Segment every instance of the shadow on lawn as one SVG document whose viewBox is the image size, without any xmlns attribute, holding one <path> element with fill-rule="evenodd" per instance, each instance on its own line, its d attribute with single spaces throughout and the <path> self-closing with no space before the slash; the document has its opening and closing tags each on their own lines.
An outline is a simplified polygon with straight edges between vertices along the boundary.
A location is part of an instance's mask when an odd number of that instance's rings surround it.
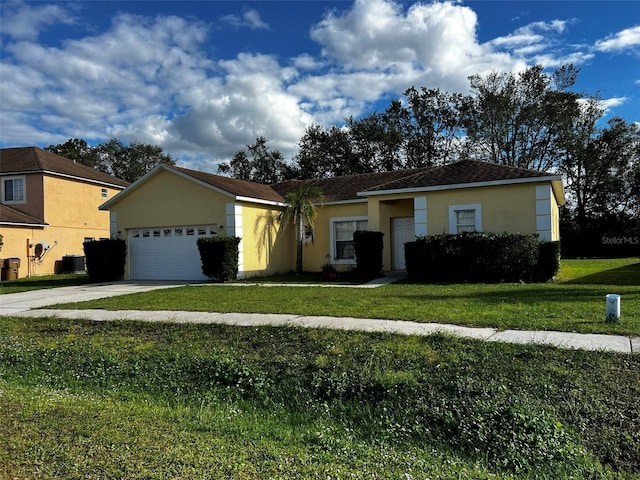
<svg viewBox="0 0 640 480">
<path fill-rule="evenodd" d="M 36 277 L 24 278 L 13 281 L 2 281 L 0 284 L 0 289 L 7 287 L 17 287 L 15 288 L 27 287 L 32 290 L 59 287 L 82 285 L 90 283 L 88 275 L 83 275 L 79 274 L 77 275 Z"/>
<path fill-rule="evenodd" d="M 565 282 L 565 284 L 582 285 L 614 285 L 623 286 L 627 285 L 631 286 L 640 285 L 640 262 L 638 263 L 617 268 L 603 271 L 581 277 Z"/>
<path fill-rule="evenodd" d="M 451 300 L 478 299 L 490 303 L 512 303 L 525 304 L 556 303 L 583 303 L 587 300 L 593 300 L 595 295 L 602 294 L 595 288 L 562 288 L 561 286 L 549 284 L 548 286 L 531 287 L 525 286 L 516 288 L 494 289 L 487 285 L 482 285 L 483 288 L 472 291 L 462 291 L 450 292 L 444 291 L 429 293 L 422 293 L 414 295 L 402 296 L 403 298 L 412 297 L 416 300 L 422 302 L 442 300 Z"/>
</svg>

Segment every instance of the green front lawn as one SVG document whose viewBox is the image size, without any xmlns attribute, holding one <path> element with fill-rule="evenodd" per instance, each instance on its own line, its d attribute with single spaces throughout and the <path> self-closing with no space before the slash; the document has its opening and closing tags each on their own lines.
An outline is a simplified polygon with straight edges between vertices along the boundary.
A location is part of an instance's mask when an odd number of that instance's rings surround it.
<svg viewBox="0 0 640 480">
<path fill-rule="evenodd" d="M 59 274 L 52 275 L 18 278 L 17 280 L 5 281 L 0 282 L 0 295 L 35 290 L 71 286 L 82 285 L 90 283 L 89 278 L 86 274 Z"/>
<path fill-rule="evenodd" d="M 302 315 L 320 315 L 450 323 L 474 326 L 486 326 L 504 329 L 550 330 L 640 335 L 640 264 L 637 259 L 619 259 L 615 260 L 563 260 L 558 282 L 543 284 L 424 284 L 396 283 L 373 289 L 267 286 L 200 285 L 148 292 L 81 303 L 64 305 L 64 308 L 86 308 L 152 310 L 177 310 L 255 313 L 282 313 Z M 614 324 L 605 323 L 605 296 L 611 293 L 621 294 L 621 322 Z"/>
<path fill-rule="evenodd" d="M 188 325 L 48 319 L 31 320 L 3 317 L 0 326 L 0 478 L 77 479 L 364 479 L 467 479 L 576 478 L 631 480 L 640 474 L 640 356 L 562 350 L 541 346 L 489 343 L 438 336 L 423 337 L 276 327 L 241 328 L 219 325 Z"/>
</svg>

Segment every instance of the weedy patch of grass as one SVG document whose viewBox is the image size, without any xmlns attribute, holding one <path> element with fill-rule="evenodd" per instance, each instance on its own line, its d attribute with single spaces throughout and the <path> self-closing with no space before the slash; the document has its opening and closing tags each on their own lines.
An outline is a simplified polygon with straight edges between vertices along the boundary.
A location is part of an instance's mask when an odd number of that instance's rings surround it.
<svg viewBox="0 0 640 480">
<path fill-rule="evenodd" d="M 5 281 L 0 282 L 0 295 L 35 290 L 52 288 L 70 286 L 82 285 L 90 283 L 88 275 L 84 274 L 59 274 L 53 275 L 18 278 L 17 280 Z"/>
<path fill-rule="evenodd" d="M 55 319 L 31 320 L 4 318 L 0 324 L 0 388 L 0 476 L 51 478 L 461 478 L 633 478 L 640 474 L 640 356 L 559 350 L 546 347 L 485 343 L 440 336 L 418 337 L 273 327 L 237 328 L 226 326 L 74 321 Z"/>
</svg>

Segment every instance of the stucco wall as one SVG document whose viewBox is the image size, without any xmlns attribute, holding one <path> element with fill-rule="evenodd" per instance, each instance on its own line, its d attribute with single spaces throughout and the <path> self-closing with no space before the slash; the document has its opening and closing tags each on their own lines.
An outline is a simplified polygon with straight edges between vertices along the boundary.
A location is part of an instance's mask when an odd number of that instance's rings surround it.
<svg viewBox="0 0 640 480">
<path fill-rule="evenodd" d="M 34 229 L 18 227 L 11 227 L 1 226 L 0 232 L 3 236 L 3 246 L 0 252 L 0 258 L 21 258 L 21 265 L 19 271 L 20 278 L 27 276 L 28 269 L 27 258 L 28 255 L 27 242 L 31 243 L 43 240 L 43 229 Z"/>
<path fill-rule="evenodd" d="M 109 212 L 99 211 L 98 206 L 121 190 L 58 177 L 34 175 L 28 181 L 27 201 L 30 207 L 33 202 L 42 202 L 42 198 L 46 199 L 43 212 L 44 220 L 49 226 L 42 228 L 18 227 L 3 227 L 1 232 L 4 237 L 4 244 L 0 257 L 5 258 L 13 257 L 22 258 L 19 276 L 52 274 L 60 271 L 62 258 L 67 255 L 84 255 L 83 244 L 85 238 L 109 238 Z M 28 256 L 33 256 L 35 244 L 45 241 L 50 247 L 41 260 L 28 261 Z M 37 206 L 27 209 L 20 205 L 13 207 L 25 212 L 36 212 L 42 208 Z M 101 196 L 102 188 L 107 188 L 107 198 Z M 27 239 L 32 247 L 27 253 Z"/>
<path fill-rule="evenodd" d="M 133 228 L 141 228 L 159 226 L 173 226 L 211 224 L 225 225 L 226 218 L 225 207 L 226 203 L 234 201 L 231 197 L 217 192 L 212 189 L 166 171 L 161 171 L 139 188 L 133 190 L 112 206 L 111 211 L 116 213 L 117 230 L 121 232 L 121 238 L 126 239 L 126 230 Z"/>
<path fill-rule="evenodd" d="M 314 230 L 314 242 L 305 244 L 303 251 L 303 269 L 306 271 L 320 271 L 322 265 L 326 260 L 326 256 L 331 252 L 331 242 L 330 219 L 337 218 L 367 216 L 367 204 L 363 202 L 361 203 L 353 203 L 334 205 L 326 205 L 317 207 L 318 214 Z M 346 269 L 348 266 L 341 265 L 338 269 Z"/>
<path fill-rule="evenodd" d="M 250 202 L 235 202 L 233 197 L 170 172 L 161 171 L 110 207 L 116 218 L 116 227 L 124 239 L 129 228 L 216 224 L 231 227 L 230 218 L 237 222 L 243 239 L 241 264 L 244 277 L 287 272 L 296 268 L 296 246 L 294 227 L 278 225 L 275 220 L 280 207 Z M 303 270 L 318 272 L 332 250 L 331 220 L 358 217 L 368 218 L 368 230 L 378 230 L 384 232 L 384 269 L 389 270 L 392 264 L 393 234 L 391 225 L 394 218 L 414 216 L 414 197 L 420 197 L 420 206 L 426 201 L 426 225 L 424 221 L 424 206 L 421 211 L 420 228 L 426 229 L 428 235 L 449 233 L 450 207 L 454 205 L 479 205 L 481 209 L 482 231 L 536 233 L 536 187 L 539 183 L 522 184 L 371 196 L 360 202 L 318 206 L 315 227 L 314 242 L 305 244 L 303 251 Z M 558 209 L 554 199 L 549 213 L 553 224 L 553 234 L 557 239 Z M 345 264 L 338 269 L 351 268 Z M 234 215 L 229 216 L 229 205 Z"/>
<path fill-rule="evenodd" d="M 449 232 L 449 206 L 453 205 L 476 204 L 481 204 L 482 231 L 498 233 L 507 232 L 536 233 L 536 198 L 535 184 L 520 184 L 513 185 L 471 188 L 432 192 L 427 192 L 427 235 L 433 235 L 453 232 Z"/>
<path fill-rule="evenodd" d="M 294 229 L 286 227 L 278 223 L 277 218 L 279 210 L 268 206 L 246 203 L 242 203 L 243 231 L 244 277 L 287 273 L 295 268 L 295 254 Z"/>
</svg>

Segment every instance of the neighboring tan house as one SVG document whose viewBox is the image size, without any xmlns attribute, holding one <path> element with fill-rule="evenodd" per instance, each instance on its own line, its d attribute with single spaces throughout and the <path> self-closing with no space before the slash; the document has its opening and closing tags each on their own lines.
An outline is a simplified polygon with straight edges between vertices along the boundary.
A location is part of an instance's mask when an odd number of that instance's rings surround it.
<svg viewBox="0 0 640 480">
<path fill-rule="evenodd" d="M 126 240 L 128 246 L 126 279 L 170 279 L 203 280 L 196 242 L 198 237 L 217 235 L 240 236 L 239 277 L 247 277 L 286 272 L 295 269 L 296 250 L 293 229 L 277 224 L 276 217 L 284 205 L 284 195 L 303 184 L 310 184 L 324 191 L 324 201 L 317 204 L 318 216 L 314 228 L 313 242 L 306 242 L 303 257 L 305 271 L 318 271 L 327 259 L 340 270 L 355 266 L 352 238 L 355 229 L 384 232 L 383 267 L 385 271 L 404 270 L 404 244 L 420 236 L 468 231 L 536 233 L 542 240 L 559 240 L 559 208 L 565 201 L 561 177 L 540 172 L 476 161 L 467 160 L 440 167 L 367 174 L 317 180 L 293 180 L 269 186 L 173 166 L 160 165 L 100 207 L 111 212 L 112 235 Z"/>
<path fill-rule="evenodd" d="M 98 210 L 100 205 L 123 190 L 129 183 L 37 147 L 0 149 L 0 234 L 4 237 L 0 258 L 20 258 L 19 277 L 57 273 L 61 271 L 63 257 L 79 257 L 84 255 L 83 242 L 90 239 L 110 238 L 109 213 Z"/>
</svg>

